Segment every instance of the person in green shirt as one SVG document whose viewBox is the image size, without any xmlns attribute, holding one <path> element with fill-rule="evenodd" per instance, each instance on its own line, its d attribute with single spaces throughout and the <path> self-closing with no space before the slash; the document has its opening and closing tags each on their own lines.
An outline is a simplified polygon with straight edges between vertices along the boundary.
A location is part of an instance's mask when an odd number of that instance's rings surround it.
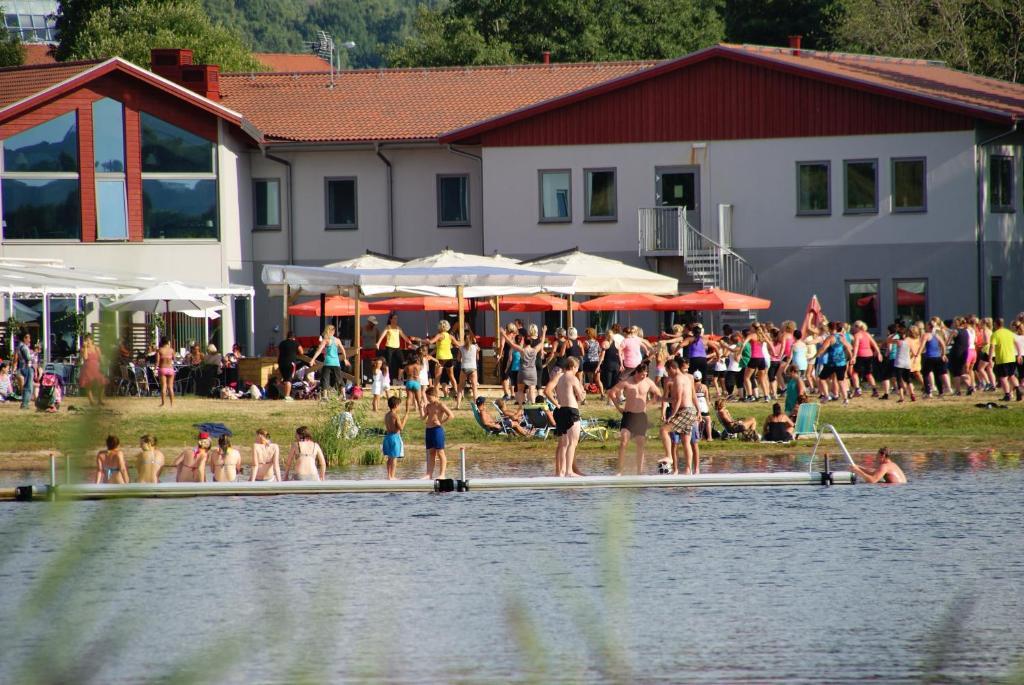
<svg viewBox="0 0 1024 685">
<path fill-rule="evenodd" d="M 994 319 L 996 331 L 990 337 L 987 351 L 994 366 L 994 371 L 1004 393 L 1003 401 L 1010 401 L 1010 388 L 1014 389 L 1018 401 L 1022 400 L 1022 391 L 1016 374 L 1017 366 L 1017 357 L 1015 340 L 1012 332 L 1005 327 L 1003 318 L 999 317 Z"/>
</svg>

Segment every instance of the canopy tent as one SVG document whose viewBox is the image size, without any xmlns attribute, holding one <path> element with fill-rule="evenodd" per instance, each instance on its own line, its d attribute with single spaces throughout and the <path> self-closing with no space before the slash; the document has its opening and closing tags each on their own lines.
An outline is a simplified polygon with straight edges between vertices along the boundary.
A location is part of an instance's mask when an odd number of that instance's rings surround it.
<svg viewBox="0 0 1024 685">
<path fill-rule="evenodd" d="M 686 310 L 709 311 L 734 310 L 766 309 L 771 307 L 771 301 L 766 299 L 754 297 L 716 288 L 709 288 L 663 300 L 652 307 L 659 311 L 681 311 Z"/>
<path fill-rule="evenodd" d="M 639 311 L 655 309 L 667 299 L 656 295 L 651 295 L 644 293 L 623 293 L 603 296 L 586 301 L 581 305 L 581 309 L 588 311 Z"/>
<path fill-rule="evenodd" d="M 574 294 L 599 295 L 614 293 L 645 293 L 659 295 L 675 295 L 678 291 L 678 281 L 674 278 L 632 266 L 620 261 L 581 252 L 577 247 L 567 251 L 523 261 L 520 266 L 533 269 L 538 269 L 558 274 L 569 274 L 577 276 Z"/>
<path fill-rule="evenodd" d="M 263 267 L 262 280 L 269 287 L 283 287 L 286 318 L 288 294 L 293 289 L 301 293 L 330 294 L 350 294 L 356 301 L 355 316 L 359 315 L 360 295 L 366 294 L 367 289 L 385 288 L 391 291 L 411 291 L 429 295 L 453 296 L 457 299 L 540 292 L 547 290 L 573 292 L 577 277 L 516 266 L 401 267 L 390 269 L 375 269 L 329 268 L 270 264 Z M 361 326 L 356 325 L 353 348 L 360 349 Z M 463 328 L 463 309 L 459 309 L 459 330 Z"/>
<path fill-rule="evenodd" d="M 330 268 L 353 268 L 362 269 L 395 268 L 400 266 L 405 262 L 396 258 L 368 251 L 358 257 L 326 264 L 325 267 Z"/>
</svg>

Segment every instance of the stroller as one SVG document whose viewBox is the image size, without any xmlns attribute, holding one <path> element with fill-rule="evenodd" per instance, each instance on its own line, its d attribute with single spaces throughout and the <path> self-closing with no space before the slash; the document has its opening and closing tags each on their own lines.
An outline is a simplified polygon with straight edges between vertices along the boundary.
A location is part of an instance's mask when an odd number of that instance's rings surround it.
<svg viewBox="0 0 1024 685">
<path fill-rule="evenodd" d="M 51 413 L 57 412 L 63 399 L 62 378 L 55 373 L 51 372 L 45 372 L 41 378 L 39 392 L 35 402 L 36 409 L 40 411 L 45 411 Z"/>
</svg>

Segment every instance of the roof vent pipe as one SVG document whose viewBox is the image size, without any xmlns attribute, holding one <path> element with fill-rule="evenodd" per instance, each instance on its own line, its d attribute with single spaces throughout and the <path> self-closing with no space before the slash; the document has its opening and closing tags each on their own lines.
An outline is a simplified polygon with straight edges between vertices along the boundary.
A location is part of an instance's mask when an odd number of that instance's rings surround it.
<svg viewBox="0 0 1024 685">
<path fill-rule="evenodd" d="M 552 53 L 548 50 L 544 50 L 542 53 L 542 64 L 549 65 L 551 61 L 550 58 Z"/>
<path fill-rule="evenodd" d="M 799 56 L 801 52 L 802 35 L 792 35 L 788 36 L 789 46 L 792 51 L 792 55 Z"/>
</svg>

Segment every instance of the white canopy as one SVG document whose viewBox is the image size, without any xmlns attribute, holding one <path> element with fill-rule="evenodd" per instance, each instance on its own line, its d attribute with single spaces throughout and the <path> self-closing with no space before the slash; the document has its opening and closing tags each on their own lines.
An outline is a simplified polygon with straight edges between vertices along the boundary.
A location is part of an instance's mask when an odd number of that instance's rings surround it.
<svg viewBox="0 0 1024 685">
<path fill-rule="evenodd" d="M 323 265 L 327 268 L 348 268 L 367 269 L 390 268 L 400 267 L 404 262 L 396 259 L 391 259 L 371 252 L 367 252 L 357 257 Z"/>
<path fill-rule="evenodd" d="M 288 285 L 293 292 L 311 294 L 346 294 L 355 286 L 364 294 L 387 292 L 402 292 L 455 297 L 455 286 L 463 286 L 465 298 L 473 298 L 509 294 L 528 294 L 545 291 L 572 292 L 576 281 L 575 276 L 516 266 L 402 267 L 391 269 L 334 269 L 323 267 L 280 265 L 264 265 L 261 279 L 268 286 Z"/>
<path fill-rule="evenodd" d="M 400 270 L 405 271 L 428 268 L 468 268 L 481 267 L 518 268 L 518 261 L 496 254 L 492 256 L 458 252 L 447 248 L 437 253 L 396 265 Z M 390 286 L 365 286 L 361 290 L 368 296 L 394 294 L 394 288 Z M 416 293 L 425 295 L 450 296 L 450 289 L 446 290 L 442 287 L 423 287 L 416 289 Z M 483 294 L 479 290 L 475 296 L 487 296 L 511 294 L 502 290 L 501 292 L 493 291 Z"/>
<path fill-rule="evenodd" d="M 619 261 L 585 253 L 576 249 L 523 262 L 521 266 L 526 268 L 537 269 L 559 274 L 570 274 L 578 276 L 575 287 L 575 294 L 594 295 L 617 293 L 643 293 L 661 295 L 673 295 L 678 293 L 678 280 L 673 278 L 628 265 Z"/>
<path fill-rule="evenodd" d="M 179 282 L 170 281 L 160 283 L 125 297 L 109 305 L 109 309 L 117 311 L 136 311 L 158 313 L 165 310 L 172 311 L 216 310 L 224 308 L 224 304 L 204 290 L 186 286 Z"/>
</svg>

